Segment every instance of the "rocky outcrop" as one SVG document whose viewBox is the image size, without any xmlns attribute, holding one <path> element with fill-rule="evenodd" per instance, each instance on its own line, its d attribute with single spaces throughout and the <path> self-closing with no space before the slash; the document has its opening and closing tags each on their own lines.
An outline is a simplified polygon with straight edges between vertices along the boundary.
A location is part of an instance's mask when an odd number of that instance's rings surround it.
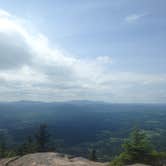
<svg viewBox="0 0 166 166">
<path fill-rule="evenodd" d="M 139 164 L 134 164 L 130 165 L 127 166 L 149 166 L 151 165 Z"/>
<path fill-rule="evenodd" d="M 37 153 L 25 155 L 20 157 L 18 155 L 17 157 L 1 159 L 0 162 L 0 166 L 110 166 L 110 164 L 109 163 L 105 163 L 95 162 L 89 160 L 81 157 L 71 157 L 71 156 L 58 153 L 46 152 L 48 153 Z M 129 166 L 147 166 L 149 165 L 139 164 L 134 164 L 132 165 Z"/>
<path fill-rule="evenodd" d="M 20 157 L 16 157 L 4 159 L 0 160 L 0 166 L 108 166 L 108 164 L 107 163 L 103 163 L 95 162 L 89 160 L 81 157 L 77 157 L 73 158 L 66 155 L 61 154 L 57 153 L 52 153 L 48 152 L 50 153 L 38 153 L 30 154 Z"/>
</svg>

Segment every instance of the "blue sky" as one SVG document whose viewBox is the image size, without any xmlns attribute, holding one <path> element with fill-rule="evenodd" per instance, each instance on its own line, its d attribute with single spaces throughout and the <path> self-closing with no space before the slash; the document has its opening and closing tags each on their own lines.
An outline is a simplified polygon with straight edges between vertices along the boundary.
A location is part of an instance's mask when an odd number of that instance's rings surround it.
<svg viewBox="0 0 166 166">
<path fill-rule="evenodd" d="M 140 102 L 161 103 L 165 102 L 166 96 L 166 49 L 165 45 L 166 41 L 166 13 L 165 8 L 166 4 L 165 0 L 102 0 L 46 0 L 32 0 L 26 1 L 16 0 L 13 2 L 10 0 L 0 1 L 1 17 L 7 19 L 12 25 L 16 24 L 19 29 L 11 26 L 7 32 L 6 27 L 2 27 L 1 35 L 0 37 L 2 41 L 1 47 L 2 51 L 1 57 L 0 78 L 4 83 L 0 85 L 1 93 L 6 95 L 0 100 L 40 100 L 45 101 L 68 100 L 76 99 L 101 100 L 113 102 Z M 28 77 L 33 73 L 41 77 L 39 82 Z M 32 42 L 43 44 L 43 48 L 39 48 Z M 20 38 L 20 43 L 19 47 L 13 43 Z M 15 78 L 12 74 L 20 72 L 19 78 Z M 8 47 L 12 47 L 11 51 L 5 52 Z M 47 64 L 45 57 L 50 54 Z M 41 53 L 44 47 L 45 58 Z M 26 78 L 22 79 L 26 72 L 27 74 Z M 6 36 L 8 31 L 13 32 Z M 15 62 L 15 59 L 22 59 Z M 8 13 L 8 17 L 3 13 Z M 33 53 L 28 53 L 31 49 Z M 12 37 L 17 35 L 20 37 Z M 4 57 L 8 54 L 8 58 Z"/>
</svg>

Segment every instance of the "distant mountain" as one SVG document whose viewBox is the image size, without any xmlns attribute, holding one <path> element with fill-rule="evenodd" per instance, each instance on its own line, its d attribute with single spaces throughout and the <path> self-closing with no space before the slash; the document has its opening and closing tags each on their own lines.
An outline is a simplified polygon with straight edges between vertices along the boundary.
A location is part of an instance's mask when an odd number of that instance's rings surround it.
<svg viewBox="0 0 166 166">
<path fill-rule="evenodd" d="M 107 103 L 103 101 L 99 101 L 85 100 L 70 100 L 72 101 L 68 101 L 65 103 L 79 104 L 105 104 Z M 110 104 L 112 103 L 108 103 L 106 104 Z"/>
<path fill-rule="evenodd" d="M 38 103 L 42 103 L 49 104 L 47 103 L 51 104 L 60 103 L 62 104 L 63 103 L 78 104 L 107 104 L 105 103 L 110 104 L 112 104 L 107 102 L 102 101 L 98 101 L 88 100 L 74 100 L 64 101 L 60 101 L 48 102 L 38 101 L 24 100 L 20 100 L 18 101 L 7 102 L 3 102 L 1 101 L 0 103 L 21 103 L 19 104 L 24 103 L 28 103 L 26 104 L 30 103 L 29 104 Z"/>
</svg>

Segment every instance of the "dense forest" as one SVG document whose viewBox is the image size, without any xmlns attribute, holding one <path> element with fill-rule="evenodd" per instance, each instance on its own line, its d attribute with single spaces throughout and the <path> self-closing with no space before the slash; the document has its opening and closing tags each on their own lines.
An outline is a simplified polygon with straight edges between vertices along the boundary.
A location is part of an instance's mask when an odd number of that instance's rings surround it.
<svg viewBox="0 0 166 166">
<path fill-rule="evenodd" d="M 143 150 L 150 155 L 149 158 L 163 157 L 165 155 L 164 151 L 166 151 L 166 105 L 132 104 L 112 104 L 96 102 L 82 101 L 76 101 L 61 103 L 47 103 L 29 102 L 21 101 L 23 102 L 5 103 L 0 103 L 0 115 L 1 113 L 0 122 L 0 140 L 1 157 L 16 155 L 20 155 L 39 151 L 55 151 L 70 154 L 76 156 L 83 156 L 93 160 L 104 161 L 112 161 L 113 165 L 119 164 L 124 162 L 129 163 L 134 160 L 137 161 L 137 157 L 133 157 L 133 154 L 130 153 L 133 146 L 132 144 L 136 145 L 138 151 Z M 132 130 L 134 127 L 140 129 L 136 132 Z M 135 139 L 139 138 L 140 142 Z M 136 143 L 136 141 L 138 144 L 138 148 Z"/>
<path fill-rule="evenodd" d="M 166 156 L 166 152 L 160 152 L 156 151 L 156 150 L 150 141 L 146 134 L 136 127 L 130 134 L 129 138 L 128 138 L 123 141 L 122 148 L 123 148 L 120 154 L 112 159 L 112 161 L 110 161 L 110 166 L 122 166 L 128 164 L 139 163 L 150 164 L 153 166 L 163 166 L 163 163 L 165 163 Z M 36 132 L 33 137 L 29 136 L 25 142 L 17 147 L 13 148 L 7 146 L 5 137 L 1 133 L 0 140 L 0 159 L 3 158 L 17 156 L 22 156 L 28 154 L 39 152 L 54 152 L 56 151 L 56 147 L 50 141 L 50 136 L 47 129 L 47 125 L 45 124 L 41 124 Z M 89 151 L 89 159 L 93 161 L 97 161 L 99 160 L 95 149 L 91 149 L 91 151 Z"/>
</svg>

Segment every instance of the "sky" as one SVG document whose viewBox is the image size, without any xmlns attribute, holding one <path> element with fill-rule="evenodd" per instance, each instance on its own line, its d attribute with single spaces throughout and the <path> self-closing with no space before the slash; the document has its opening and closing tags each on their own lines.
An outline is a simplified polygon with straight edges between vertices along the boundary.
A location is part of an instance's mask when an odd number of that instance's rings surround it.
<svg viewBox="0 0 166 166">
<path fill-rule="evenodd" d="M 0 0 L 0 101 L 11 101 L 26 100 L 50 102 L 56 101 L 79 100 L 90 100 L 120 103 L 166 103 L 166 36 L 166 12 L 165 8 L 166 4 L 166 0 L 80 0 L 30 0 L 26 1 L 18 0 Z"/>
</svg>

